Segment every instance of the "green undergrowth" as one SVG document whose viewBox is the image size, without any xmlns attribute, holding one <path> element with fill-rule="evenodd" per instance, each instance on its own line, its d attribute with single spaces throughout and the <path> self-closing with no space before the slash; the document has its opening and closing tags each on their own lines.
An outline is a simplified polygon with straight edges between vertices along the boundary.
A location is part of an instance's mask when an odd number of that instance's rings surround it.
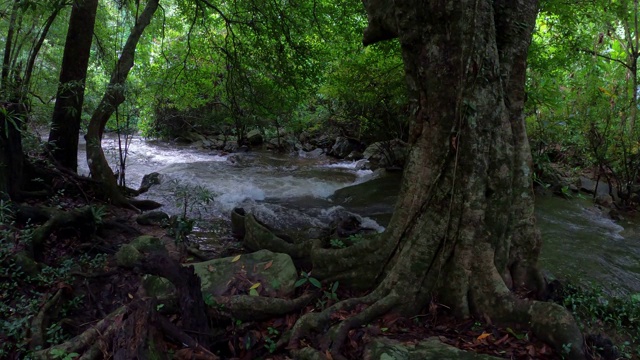
<svg viewBox="0 0 640 360">
<path fill-rule="evenodd" d="M 105 267 L 107 258 L 105 254 L 72 256 L 74 254 L 62 254 L 48 264 L 37 263 L 30 258 L 25 251 L 36 226 L 28 224 L 17 224 L 9 204 L 0 200 L 0 359 L 13 358 L 29 358 L 30 349 L 32 321 L 46 302 L 60 289 L 72 289 L 73 278 L 72 271 L 88 272 Z M 70 337 L 60 320 L 65 318 L 81 306 L 84 299 L 80 296 L 67 296 L 58 310 L 56 318 L 51 321 L 45 332 L 45 346 L 61 343 Z"/>
<path fill-rule="evenodd" d="M 631 359 L 640 357 L 640 293 L 621 296 L 607 294 L 603 288 L 595 286 L 577 286 L 569 283 L 562 291 L 561 298 L 558 302 L 572 312 L 576 320 L 587 338 L 587 344 L 592 347 L 593 351 L 601 354 L 606 353 L 613 355 L 617 358 Z M 610 339 L 611 343 L 600 341 L 603 336 Z"/>
</svg>

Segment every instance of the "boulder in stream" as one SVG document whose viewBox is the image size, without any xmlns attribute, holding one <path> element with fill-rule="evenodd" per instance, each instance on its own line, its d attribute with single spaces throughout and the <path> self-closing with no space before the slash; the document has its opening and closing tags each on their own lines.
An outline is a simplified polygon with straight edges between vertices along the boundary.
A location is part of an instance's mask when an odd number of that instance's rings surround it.
<svg viewBox="0 0 640 360">
<path fill-rule="evenodd" d="M 142 179 L 140 187 L 138 191 L 141 193 L 147 192 L 152 186 L 161 184 L 162 179 L 162 175 L 157 172 L 153 172 L 148 174 L 144 175 L 143 179 Z"/>
<path fill-rule="evenodd" d="M 355 150 L 355 146 L 348 138 L 339 136 L 336 139 L 334 144 L 328 154 L 337 158 L 342 159 L 346 157 Z"/>
<path fill-rule="evenodd" d="M 246 136 L 247 140 L 250 145 L 254 146 L 262 144 L 264 140 L 262 135 L 258 129 L 254 129 L 254 130 L 249 131 Z"/>
<path fill-rule="evenodd" d="M 250 287 L 257 283 L 261 283 L 256 289 L 261 296 L 278 297 L 288 297 L 293 295 L 297 278 L 297 271 L 290 256 L 286 254 L 276 253 L 266 250 L 262 250 L 252 253 L 239 255 L 235 257 L 227 257 L 193 264 L 195 272 L 201 279 L 203 295 L 210 294 L 216 296 L 243 293 L 248 293 Z"/>
<path fill-rule="evenodd" d="M 393 139 L 395 140 L 377 142 L 372 144 L 366 148 L 363 154 L 364 158 L 369 161 L 371 169 L 382 168 L 388 168 L 397 167 L 402 168 L 405 164 L 408 153 L 408 145 L 400 139 Z"/>
</svg>

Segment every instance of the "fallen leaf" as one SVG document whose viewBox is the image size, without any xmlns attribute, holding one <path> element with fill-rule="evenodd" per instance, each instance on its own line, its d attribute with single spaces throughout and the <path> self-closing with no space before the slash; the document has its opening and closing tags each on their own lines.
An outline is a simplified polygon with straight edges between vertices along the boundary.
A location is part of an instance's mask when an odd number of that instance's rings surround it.
<svg viewBox="0 0 640 360">
<path fill-rule="evenodd" d="M 215 271 L 214 270 L 214 269 L 213 265 L 209 265 L 208 267 L 208 271 L 211 272 Z"/>
<path fill-rule="evenodd" d="M 133 295 L 129 293 L 128 292 L 128 297 L 131 299 L 133 299 Z"/>
<path fill-rule="evenodd" d="M 485 332 L 484 332 L 476 338 L 478 339 L 476 340 L 482 340 L 490 336 L 490 334 Z"/>
<path fill-rule="evenodd" d="M 256 289 L 261 286 L 261 282 L 260 284 L 259 282 L 254 284 L 249 288 L 252 289 Z"/>
<path fill-rule="evenodd" d="M 326 359 L 329 360 L 333 360 L 333 358 L 329 350 L 327 349 L 325 352 Z"/>
<path fill-rule="evenodd" d="M 264 270 L 265 270 L 269 269 L 273 264 L 273 260 L 269 261 L 266 265 L 265 263 Z"/>
<path fill-rule="evenodd" d="M 241 255 L 238 255 L 234 257 L 231 261 L 232 262 L 236 262 L 240 259 Z"/>
</svg>

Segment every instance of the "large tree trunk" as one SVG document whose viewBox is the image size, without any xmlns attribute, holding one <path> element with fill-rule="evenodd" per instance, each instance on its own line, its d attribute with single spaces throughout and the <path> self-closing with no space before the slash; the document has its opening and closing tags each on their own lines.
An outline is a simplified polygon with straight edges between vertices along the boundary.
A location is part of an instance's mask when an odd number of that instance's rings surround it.
<svg viewBox="0 0 640 360">
<path fill-rule="evenodd" d="M 73 171 L 77 171 L 78 139 L 80 128 L 86 75 L 89 61 L 98 0 L 75 1 L 71 12 L 62 63 L 59 86 L 52 118 L 51 130 L 49 136 L 49 141 L 54 159 L 58 161 L 61 165 Z"/>
<path fill-rule="evenodd" d="M 110 117 L 118 106 L 125 100 L 124 89 L 124 84 L 130 70 L 133 66 L 136 46 L 145 29 L 149 24 L 159 4 L 159 0 L 149 0 L 132 29 L 121 53 L 105 93 L 100 103 L 92 115 L 85 138 L 87 145 L 87 160 L 93 178 L 102 182 L 107 196 L 116 204 L 124 205 L 129 203 L 119 189 L 114 174 L 107 161 L 101 146 L 101 142 L 104 129 Z"/>
<path fill-rule="evenodd" d="M 531 157 L 523 116 L 526 56 L 537 13 L 537 0 L 469 0 L 386 2 L 382 0 L 364 1 L 369 15 L 369 27 L 365 33 L 365 44 L 397 36 L 401 43 L 407 82 L 415 107 L 410 134 L 411 149 L 396 210 L 385 235 L 394 248 L 378 290 L 393 296 L 402 288 L 402 303 L 393 308 L 403 314 L 415 314 L 435 298 L 461 317 L 476 315 L 503 322 L 529 322 L 566 328 L 569 337 L 579 334 L 570 316 L 559 307 L 516 298 L 511 290 L 524 289 L 536 294 L 544 291 L 544 282 L 536 267 L 541 241 L 535 225 L 531 170 Z M 553 332 L 549 327 L 534 329 L 542 338 Z M 580 357 L 580 344 L 574 344 L 573 354 Z"/>
</svg>

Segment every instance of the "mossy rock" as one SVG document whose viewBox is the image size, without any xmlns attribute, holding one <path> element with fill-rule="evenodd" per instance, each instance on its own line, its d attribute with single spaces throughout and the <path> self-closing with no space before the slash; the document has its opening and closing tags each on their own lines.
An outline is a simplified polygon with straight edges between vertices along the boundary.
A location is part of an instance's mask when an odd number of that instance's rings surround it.
<svg viewBox="0 0 640 360">
<path fill-rule="evenodd" d="M 375 339 L 366 345 L 363 358 L 367 360 L 422 360 L 426 359 L 441 360 L 498 360 L 499 358 L 488 355 L 465 351 L 441 342 L 437 337 L 432 337 L 415 344 L 404 344 L 398 341 L 384 338 L 379 338 Z"/>
<path fill-rule="evenodd" d="M 162 251 L 167 251 L 160 239 L 156 237 L 149 235 L 142 235 L 133 240 L 130 244 L 134 247 L 139 251 L 143 252 Z"/>
<path fill-rule="evenodd" d="M 115 256 L 116 260 L 118 266 L 126 268 L 132 268 L 136 265 L 134 264 L 141 259 L 143 255 L 137 248 L 130 244 L 126 244 L 121 246 Z"/>
<path fill-rule="evenodd" d="M 144 288 L 147 295 L 152 297 L 156 297 L 161 299 L 167 298 L 176 293 L 176 287 L 166 278 L 154 275 L 144 275 L 142 280 L 142 284 Z"/>
<path fill-rule="evenodd" d="M 248 293 L 250 286 L 260 282 L 260 286 L 256 289 L 261 296 L 280 297 L 288 297 L 293 295 L 297 278 L 297 271 L 290 256 L 286 254 L 276 253 L 266 250 L 261 250 L 253 253 L 230 257 L 211 260 L 204 262 L 189 264 L 194 266 L 195 273 L 201 278 L 203 294 L 210 294 L 216 296 L 226 294 L 233 290 L 234 293 Z"/>
<path fill-rule="evenodd" d="M 136 222 L 141 225 L 157 226 L 161 226 L 165 225 L 169 223 L 169 215 L 161 211 L 151 211 L 140 214 L 136 219 Z"/>
</svg>

